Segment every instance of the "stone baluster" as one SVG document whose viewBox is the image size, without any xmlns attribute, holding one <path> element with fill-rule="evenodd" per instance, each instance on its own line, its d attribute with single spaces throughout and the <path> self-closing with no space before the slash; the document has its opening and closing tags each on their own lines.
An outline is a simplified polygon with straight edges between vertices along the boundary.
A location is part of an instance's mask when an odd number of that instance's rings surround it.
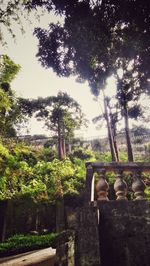
<svg viewBox="0 0 150 266">
<path fill-rule="evenodd" d="M 133 178 L 132 189 L 134 193 L 135 199 L 136 200 L 143 200 L 145 199 L 144 195 L 144 191 L 146 186 L 144 182 L 141 178 L 141 172 L 139 170 L 135 170 L 133 173 Z"/>
<path fill-rule="evenodd" d="M 122 177 L 123 171 L 121 170 L 119 170 L 117 171 L 116 180 L 114 184 L 114 189 L 116 193 L 117 199 L 118 200 L 127 200 L 127 196 L 126 198 L 127 192 L 127 185 L 125 181 L 123 179 L 123 175 Z"/>
<path fill-rule="evenodd" d="M 96 172 L 99 174 L 99 179 L 96 185 L 96 190 L 98 198 L 98 200 L 109 200 L 107 196 L 108 196 L 108 194 L 109 186 L 106 180 L 105 175 L 106 170 L 105 169 L 101 169 Z"/>
<path fill-rule="evenodd" d="M 90 204 L 88 203 L 94 200 L 94 196 L 93 181 L 94 183 L 93 179 L 94 181 L 93 174 L 93 169 L 90 163 L 87 167 L 86 172 L 86 183 L 85 188 L 84 199 L 84 203 L 85 205 Z"/>
</svg>

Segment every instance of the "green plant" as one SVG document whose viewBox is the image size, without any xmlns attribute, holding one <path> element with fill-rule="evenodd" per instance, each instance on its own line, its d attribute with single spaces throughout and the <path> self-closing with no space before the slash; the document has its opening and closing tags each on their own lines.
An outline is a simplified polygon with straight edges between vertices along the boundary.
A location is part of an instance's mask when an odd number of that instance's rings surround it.
<svg viewBox="0 0 150 266">
<path fill-rule="evenodd" d="M 31 250 L 48 247 L 51 246 L 58 235 L 57 233 L 49 233 L 51 234 L 41 235 L 25 235 L 19 234 L 21 235 L 15 235 L 7 239 L 5 242 L 1 243 L 0 244 L 0 256 L 2 256 L 6 254 L 15 254 L 28 251 Z"/>
<path fill-rule="evenodd" d="M 150 201 L 150 186 L 147 186 L 145 191 L 146 199 Z"/>
<path fill-rule="evenodd" d="M 74 157 L 78 158 L 82 160 L 88 160 L 92 161 L 95 160 L 95 153 L 91 150 L 86 149 L 79 147 L 81 148 L 75 148 L 71 155 L 70 156 L 71 159 L 75 158 Z"/>
</svg>

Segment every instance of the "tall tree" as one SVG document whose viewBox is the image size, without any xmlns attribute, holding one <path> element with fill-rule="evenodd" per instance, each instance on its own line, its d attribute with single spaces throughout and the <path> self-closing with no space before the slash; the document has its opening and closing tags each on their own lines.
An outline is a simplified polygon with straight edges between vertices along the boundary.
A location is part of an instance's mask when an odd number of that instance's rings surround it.
<svg viewBox="0 0 150 266">
<path fill-rule="evenodd" d="M 45 127 L 52 132 L 54 136 L 57 136 L 58 142 L 58 154 L 60 159 L 64 159 L 66 155 L 66 141 L 68 141 L 73 137 L 74 133 L 75 130 L 80 128 L 81 124 L 82 124 L 86 121 L 82 112 L 79 104 L 72 98 L 66 93 L 59 92 L 57 96 L 53 96 L 45 98 L 40 98 L 36 100 L 29 100 L 29 101 L 22 99 L 20 103 L 23 112 L 30 115 L 35 114 L 36 118 L 39 120 L 44 120 L 45 122 Z"/>
<path fill-rule="evenodd" d="M 117 146 L 117 123 L 119 122 L 120 118 L 119 112 L 118 103 L 113 102 L 115 103 L 112 104 L 111 100 L 113 100 L 109 97 L 106 97 L 105 95 L 105 108 L 107 108 L 107 111 L 102 111 L 102 114 L 94 118 L 93 119 L 93 123 L 98 123 L 98 122 L 102 125 L 104 121 L 105 121 L 107 125 L 107 129 L 109 125 L 111 131 L 112 137 L 112 142 L 114 146 L 115 154 L 116 157 L 115 160 L 119 161 L 119 154 Z M 111 152 L 111 154 L 113 154 L 112 150 Z M 112 149 L 111 144 L 110 147 Z M 106 116 L 107 113 L 107 118 Z M 113 159 L 113 156 L 112 157 Z"/>
<path fill-rule="evenodd" d="M 120 62 L 130 62 L 134 60 L 138 74 L 140 73 L 138 81 L 143 91 L 149 91 L 148 81 L 149 73 L 148 57 L 149 53 L 149 40 L 148 35 L 150 30 L 149 17 L 150 5 L 144 0 L 141 7 L 141 2 L 137 0 L 133 1 L 128 0 L 124 1 L 84 1 L 75 0 L 70 2 L 65 0 L 63 1 L 50 1 L 50 9 L 52 2 L 55 11 L 65 16 L 65 20 L 63 25 L 57 24 L 50 24 L 50 30 L 36 29 L 35 33 L 39 40 L 39 51 L 37 55 L 39 59 L 44 67 L 52 67 L 55 72 L 60 76 L 68 76 L 72 74 L 78 74 L 78 79 L 83 80 L 88 80 L 94 94 L 98 96 L 100 89 L 104 88 L 107 77 L 114 73 L 117 77 L 117 71 L 124 65 L 119 66 Z M 128 132 L 128 120 L 127 111 L 124 105 L 124 113 L 126 133 L 128 149 L 128 159 L 133 160 L 130 147 L 130 140 Z M 111 133 L 108 126 L 108 134 L 110 137 L 110 143 L 112 143 Z M 43 4 L 48 6 L 48 0 Z M 107 108 L 106 110 L 106 118 L 107 116 Z M 141 19 L 139 20 L 139 13 Z M 105 106 L 105 97 L 104 104 Z"/>
</svg>

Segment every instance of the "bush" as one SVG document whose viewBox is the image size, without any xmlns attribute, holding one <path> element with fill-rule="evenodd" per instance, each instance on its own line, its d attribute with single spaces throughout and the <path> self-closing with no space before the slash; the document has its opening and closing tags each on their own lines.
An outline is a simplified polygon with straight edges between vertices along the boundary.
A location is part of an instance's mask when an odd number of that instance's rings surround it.
<svg viewBox="0 0 150 266">
<path fill-rule="evenodd" d="M 3 243 L 0 243 L 0 256 L 3 256 L 16 254 L 25 252 L 37 249 L 44 248 L 48 247 L 53 246 L 54 241 L 56 238 L 58 234 L 56 233 L 50 233 L 52 234 L 41 235 L 37 236 L 39 235 L 15 235 L 7 239 L 7 241 Z"/>
<path fill-rule="evenodd" d="M 82 148 L 76 148 L 72 153 L 70 156 L 71 159 L 75 158 L 74 157 L 78 158 L 82 160 L 88 160 L 95 159 L 95 155 L 93 151 Z"/>
<path fill-rule="evenodd" d="M 56 150 L 50 147 L 46 148 L 47 147 L 40 149 L 38 152 L 38 160 L 41 160 L 46 162 L 50 162 L 56 158 L 58 158 L 57 152 L 55 151 Z"/>
</svg>

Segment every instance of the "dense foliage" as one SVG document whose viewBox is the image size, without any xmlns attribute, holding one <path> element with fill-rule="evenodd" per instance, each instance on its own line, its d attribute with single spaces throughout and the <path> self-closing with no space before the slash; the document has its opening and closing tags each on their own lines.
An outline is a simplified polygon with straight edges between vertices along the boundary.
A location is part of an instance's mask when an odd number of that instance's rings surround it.
<svg viewBox="0 0 150 266">
<path fill-rule="evenodd" d="M 0 58 L 0 137 L 8 137 L 15 136 L 16 134 L 16 126 L 21 122 L 23 117 L 22 116 L 19 104 L 19 100 L 15 93 L 12 89 L 11 87 L 11 83 L 14 79 L 18 73 L 20 69 L 20 66 L 14 62 L 6 55 L 1 55 Z"/>
<path fill-rule="evenodd" d="M 111 162 L 111 157 L 110 153 L 105 153 L 95 152 L 81 148 L 75 148 L 69 156 L 69 157 L 62 161 L 56 158 L 56 152 L 51 148 L 44 148 L 36 149 L 22 142 L 17 143 L 11 140 L 4 144 L 1 141 L 0 148 L 0 200 L 13 198 L 28 197 L 36 201 L 47 201 L 53 202 L 67 194 L 81 194 L 85 186 L 85 179 L 86 175 L 85 162 L 90 161 L 98 161 Z M 121 159 L 123 162 L 127 160 L 126 154 L 122 154 Z M 108 179 L 113 182 L 112 175 L 108 175 Z M 149 195 L 149 190 L 147 190 L 147 191 Z"/>
<path fill-rule="evenodd" d="M 55 201 L 59 197 L 65 194 L 70 193 L 78 193 L 82 190 L 84 186 L 85 174 L 85 161 L 94 158 L 92 152 L 87 152 L 88 156 L 84 153 L 84 158 L 81 157 L 81 152 L 76 152 L 76 157 L 74 156 L 75 154 L 70 157 L 72 159 L 67 158 L 63 161 L 51 156 L 49 158 L 47 154 L 55 155 L 55 151 L 50 148 L 46 148 L 35 150 L 31 147 L 21 142 L 16 143 L 10 140 L 7 144 L 0 144 L 0 169 L 1 167 L 0 175 L 0 199 L 4 199 L 8 198 L 17 197 L 24 195 L 34 198 L 36 200 L 45 200 Z"/>
<path fill-rule="evenodd" d="M 58 234 L 56 233 L 50 233 L 52 234 L 38 235 L 15 235 L 7 239 L 5 242 L 1 243 L 0 244 L 0 256 L 4 256 L 14 254 L 16 254 L 29 251 L 52 246 L 54 241 Z"/>
</svg>

